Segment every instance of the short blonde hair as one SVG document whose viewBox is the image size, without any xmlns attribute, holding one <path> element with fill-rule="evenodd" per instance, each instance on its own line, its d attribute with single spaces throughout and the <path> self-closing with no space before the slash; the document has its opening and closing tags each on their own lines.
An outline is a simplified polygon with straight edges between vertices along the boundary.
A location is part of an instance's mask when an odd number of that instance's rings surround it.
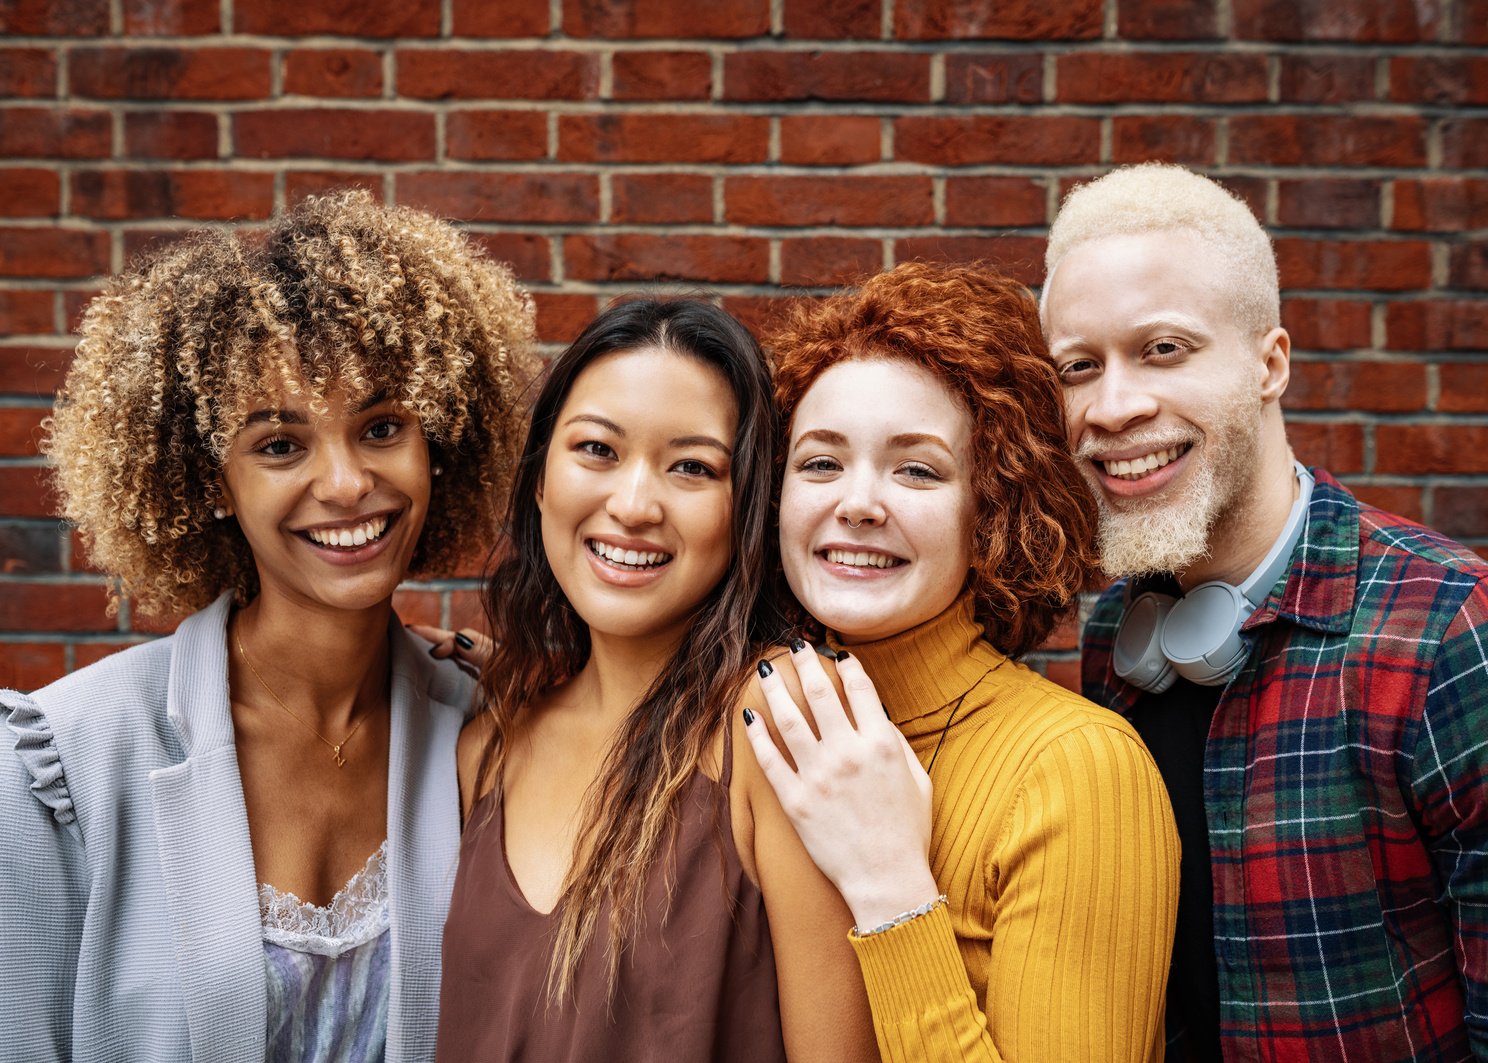
<svg viewBox="0 0 1488 1063">
<path fill-rule="evenodd" d="M 213 520 L 222 462 L 253 401 L 285 389 L 323 408 L 328 392 L 339 389 L 349 402 L 383 393 L 415 414 L 445 475 L 435 479 L 429 512 L 412 564 L 415 573 L 447 574 L 495 533 L 494 497 L 506 489 L 520 426 L 516 406 L 533 333 L 533 304 L 509 273 L 453 228 L 420 211 L 379 206 L 365 191 L 309 199 L 262 234 L 198 233 L 108 285 L 84 314 L 76 355 L 49 422 L 46 448 L 64 516 L 78 526 L 94 564 L 115 578 L 110 608 L 127 594 L 147 613 L 176 616 L 203 607 L 228 588 L 244 603 L 258 591 L 252 552 L 234 520 Z"/>
<path fill-rule="evenodd" d="M 1220 253 L 1230 272 L 1228 287 L 1237 321 L 1249 333 L 1260 336 L 1280 324 L 1279 282 L 1272 242 L 1244 201 L 1212 180 L 1178 165 L 1147 163 L 1120 168 L 1071 191 L 1064 200 L 1049 235 L 1045 259 L 1046 273 L 1039 311 L 1047 329 L 1046 296 L 1061 258 L 1079 244 L 1104 237 L 1170 230 L 1191 231 Z"/>
</svg>

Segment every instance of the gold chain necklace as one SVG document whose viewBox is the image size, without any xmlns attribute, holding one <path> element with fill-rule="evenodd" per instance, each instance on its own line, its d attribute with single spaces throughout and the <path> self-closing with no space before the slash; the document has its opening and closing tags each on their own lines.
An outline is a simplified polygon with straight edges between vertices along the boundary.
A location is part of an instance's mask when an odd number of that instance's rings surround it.
<svg viewBox="0 0 1488 1063">
<path fill-rule="evenodd" d="M 340 743 L 333 743 L 291 709 L 287 705 L 263 678 L 251 661 L 243 647 L 240 633 L 235 632 L 234 636 L 239 654 L 257 680 L 270 695 L 282 710 L 310 731 L 332 751 L 334 761 L 339 768 L 344 767 L 347 762 L 342 753 L 343 748 L 359 730 L 367 718 L 366 714 L 356 723 Z"/>
</svg>

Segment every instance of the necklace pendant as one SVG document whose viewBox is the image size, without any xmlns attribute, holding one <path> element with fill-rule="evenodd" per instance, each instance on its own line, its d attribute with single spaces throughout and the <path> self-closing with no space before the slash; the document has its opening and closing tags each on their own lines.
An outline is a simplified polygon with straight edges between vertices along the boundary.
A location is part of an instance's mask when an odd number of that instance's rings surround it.
<svg viewBox="0 0 1488 1063">
<path fill-rule="evenodd" d="M 332 746 L 333 753 L 333 757 L 338 768 L 344 767 L 347 762 L 342 755 L 341 750 L 343 743 Z"/>
</svg>

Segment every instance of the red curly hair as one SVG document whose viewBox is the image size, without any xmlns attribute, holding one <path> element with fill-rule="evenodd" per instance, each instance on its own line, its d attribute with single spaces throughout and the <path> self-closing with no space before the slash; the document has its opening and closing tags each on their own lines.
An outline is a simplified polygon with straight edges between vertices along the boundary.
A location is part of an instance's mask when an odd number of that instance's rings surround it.
<svg viewBox="0 0 1488 1063">
<path fill-rule="evenodd" d="M 854 359 L 900 359 L 930 371 L 962 402 L 972 418 L 972 481 L 975 503 L 970 585 L 988 640 L 1007 656 L 1018 657 L 1038 646 L 1072 605 L 1096 568 L 1094 503 L 1067 447 L 1061 388 L 1041 333 L 1037 305 L 1027 288 L 981 264 L 951 265 L 905 263 L 823 301 L 797 304 L 787 322 L 769 338 L 773 349 L 775 393 L 787 434 L 797 406 L 818 376 L 837 363 Z"/>
</svg>

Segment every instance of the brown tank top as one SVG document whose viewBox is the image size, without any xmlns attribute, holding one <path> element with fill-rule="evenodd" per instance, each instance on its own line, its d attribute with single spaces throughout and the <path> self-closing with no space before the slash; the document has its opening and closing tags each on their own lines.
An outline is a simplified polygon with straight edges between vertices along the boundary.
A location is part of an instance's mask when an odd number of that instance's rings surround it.
<svg viewBox="0 0 1488 1063">
<path fill-rule="evenodd" d="M 558 915 L 539 913 L 524 899 L 510 870 L 504 847 L 504 814 L 498 785 L 475 805 L 465 834 L 444 939 L 437 1058 L 442 1063 L 517 1061 L 524 1063 L 658 1061 L 731 1061 L 765 1063 L 785 1061 L 773 953 L 762 897 L 739 863 L 729 816 L 730 738 L 726 729 L 722 777 L 717 782 L 696 771 L 680 795 L 669 908 L 665 854 L 657 861 L 645 886 L 644 923 L 621 959 L 612 1006 L 607 997 L 607 902 L 596 935 L 581 957 L 572 995 L 549 1007 L 545 982 Z"/>
</svg>

